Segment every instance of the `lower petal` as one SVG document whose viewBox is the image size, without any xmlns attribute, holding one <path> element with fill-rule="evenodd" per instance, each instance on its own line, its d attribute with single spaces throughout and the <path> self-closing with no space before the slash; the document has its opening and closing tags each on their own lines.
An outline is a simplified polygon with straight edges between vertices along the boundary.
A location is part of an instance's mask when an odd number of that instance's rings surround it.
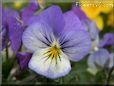
<svg viewBox="0 0 114 86">
<path fill-rule="evenodd" d="M 90 56 L 88 60 L 88 65 L 91 67 L 95 67 L 97 63 L 98 66 L 104 67 L 109 57 L 109 54 L 107 50 L 105 49 L 99 49 L 101 50 L 97 51 L 90 55 Z"/>
<path fill-rule="evenodd" d="M 29 63 L 29 68 L 39 74 L 44 76 L 48 78 L 53 78 L 51 79 L 57 78 L 63 76 L 64 76 L 69 73 L 69 72 L 71 69 L 70 62 L 67 58 L 67 57 L 64 53 L 60 53 L 62 54 L 58 57 L 56 58 L 58 59 L 53 58 L 49 58 L 43 54 L 46 52 L 46 49 L 42 49 L 42 50 L 39 51 L 39 50 L 34 53 Z"/>
</svg>

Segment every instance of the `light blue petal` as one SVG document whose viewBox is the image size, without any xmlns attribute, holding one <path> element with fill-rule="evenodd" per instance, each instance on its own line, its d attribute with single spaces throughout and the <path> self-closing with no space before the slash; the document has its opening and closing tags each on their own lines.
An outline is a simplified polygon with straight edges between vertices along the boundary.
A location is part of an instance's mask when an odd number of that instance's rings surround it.
<svg viewBox="0 0 114 86">
<path fill-rule="evenodd" d="M 81 30 L 76 30 L 74 31 L 64 31 L 62 35 L 61 35 L 59 40 L 61 47 L 62 51 L 67 55 L 68 55 L 69 59 L 71 59 L 73 61 L 79 61 L 80 60 L 90 52 L 91 46 L 90 34 L 88 32 Z"/>
<path fill-rule="evenodd" d="M 105 49 L 101 49 L 97 51 L 90 55 L 89 59 L 88 60 L 88 64 L 91 68 L 93 66 L 94 68 L 96 64 L 102 67 L 104 67 L 104 66 L 108 60 L 109 56 L 109 54 L 107 50 Z"/>
<path fill-rule="evenodd" d="M 28 25 L 35 22 L 42 20 L 46 22 L 53 30 L 54 34 L 57 35 L 63 30 L 65 22 L 64 24 L 64 22 L 63 13 L 62 15 L 62 10 L 60 9 L 61 8 L 55 5 L 54 5 L 50 7 L 41 12 L 38 16 L 35 16 L 32 18 L 31 19 L 28 24 Z"/>
<path fill-rule="evenodd" d="M 64 15 L 65 25 L 64 30 L 69 30 L 67 31 L 74 30 L 81 30 L 79 29 L 84 30 L 85 30 L 83 27 L 81 22 L 75 13 L 71 11 L 69 11 L 65 13 L 64 13 L 63 17 Z"/>
<path fill-rule="evenodd" d="M 85 21 L 85 25 L 87 25 L 87 28 L 86 28 L 89 32 L 91 35 L 91 39 L 94 39 L 92 40 L 97 39 L 95 38 L 99 35 L 99 31 L 97 26 L 95 22 L 96 21 Z"/>
<path fill-rule="evenodd" d="M 53 40 L 53 34 L 52 29 L 47 23 L 43 22 L 39 21 L 41 22 L 34 23 L 29 26 L 25 31 L 22 38 L 23 43 L 25 47 L 29 50 L 33 52 L 41 48 L 45 48 L 51 46 L 49 45 L 53 42 L 54 38 Z"/>
</svg>

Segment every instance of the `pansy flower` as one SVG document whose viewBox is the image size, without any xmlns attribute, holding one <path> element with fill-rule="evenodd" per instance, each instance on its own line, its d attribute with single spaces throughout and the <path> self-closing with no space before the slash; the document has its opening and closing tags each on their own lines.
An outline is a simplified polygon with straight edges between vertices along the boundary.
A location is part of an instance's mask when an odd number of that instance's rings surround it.
<svg viewBox="0 0 114 86">
<path fill-rule="evenodd" d="M 22 38 L 24 46 L 33 53 L 32 57 L 28 63 L 28 67 L 32 70 L 39 74 L 44 76 L 48 78 L 52 78 L 52 79 L 64 76 L 70 72 L 71 68 L 70 60 L 73 61 L 80 61 L 86 55 L 87 55 L 91 48 L 91 45 L 90 34 L 85 30 L 83 28 L 80 21 L 76 15 L 71 11 L 65 12 L 67 13 L 62 14 L 61 9 L 57 6 L 52 6 L 48 8 L 40 13 L 37 17 L 38 18 L 34 18 L 34 23 L 31 23 L 26 29 L 24 33 Z"/>
<path fill-rule="evenodd" d="M 113 46 L 114 44 L 114 34 L 112 33 L 108 33 L 104 34 L 102 41 L 101 39 L 100 42 L 99 47 Z M 114 54 L 113 50 L 109 52 L 111 53 L 110 54 L 108 62 L 108 66 L 106 67 L 111 68 L 114 66 Z"/>
<path fill-rule="evenodd" d="M 23 29 L 24 28 L 23 25 L 25 26 L 27 25 L 27 21 L 29 21 L 32 16 L 34 16 L 35 13 L 38 9 L 38 4 L 36 0 L 30 0 L 31 4 L 30 2 L 29 6 L 23 9 L 22 10 L 19 14 L 17 11 L 16 11 L 12 9 L 10 9 L 2 8 L 0 5 L 0 9 L 2 12 L 2 23 L 1 27 L 2 27 L 0 31 L 0 35 L 2 36 L 0 39 L 1 42 L 0 43 L 1 46 L 0 51 L 4 49 L 9 42 L 10 42 L 10 44 L 12 48 L 13 51 L 17 53 L 17 52 L 19 49 L 21 44 Z"/>
<path fill-rule="evenodd" d="M 99 40 L 99 38 L 97 38 L 96 42 L 94 42 L 93 52 L 91 53 L 94 53 L 90 55 L 88 60 L 88 64 L 90 68 L 89 69 L 91 72 L 91 68 L 95 69 L 94 72 L 94 74 L 96 70 L 96 74 L 98 70 L 97 67 L 98 66 L 102 67 L 100 68 L 106 67 L 110 68 L 113 67 L 114 57 L 112 52 L 111 51 L 111 55 L 108 50 L 104 48 L 104 47 L 108 45 L 109 46 L 113 46 L 114 42 L 114 34 L 112 33 L 106 33 L 103 38 L 104 39 Z"/>
<path fill-rule="evenodd" d="M 6 43 L 10 42 L 12 50 L 15 52 L 17 52 L 19 49 L 21 44 L 22 36 L 23 31 L 22 26 L 20 22 L 17 20 L 20 18 L 18 12 L 15 11 L 11 9 L 6 9 L 2 8 L 2 26 L 1 24 L 2 29 L 0 33 L 2 36 L 2 43 L 3 41 L 2 45 L 3 49 L 5 45 L 6 47 Z"/>
<path fill-rule="evenodd" d="M 92 73 L 92 74 L 96 74 L 99 70 L 100 69 L 104 68 L 105 66 L 106 68 L 106 64 L 109 58 L 109 54 L 108 50 L 103 47 L 98 46 L 100 45 L 100 43 L 99 34 L 94 41 L 92 43 L 92 48 L 90 54 L 88 58 L 88 63 L 87 61 L 88 65 L 88 71 Z"/>
<path fill-rule="evenodd" d="M 81 9 L 75 6 L 74 6 L 72 10 L 73 10 L 73 11 L 80 19 L 82 23 L 85 28 L 91 35 L 90 34 L 92 43 L 90 54 L 88 59 L 88 63 L 87 61 L 89 68 L 88 66 L 88 71 L 93 74 L 96 74 L 98 70 L 98 67 L 97 66 L 101 67 L 102 68 L 103 68 L 108 60 L 109 56 L 109 52 L 105 49 L 104 48 L 99 46 L 100 45 L 99 32 L 98 28 L 95 23 L 96 22 L 91 21 Z"/>
</svg>

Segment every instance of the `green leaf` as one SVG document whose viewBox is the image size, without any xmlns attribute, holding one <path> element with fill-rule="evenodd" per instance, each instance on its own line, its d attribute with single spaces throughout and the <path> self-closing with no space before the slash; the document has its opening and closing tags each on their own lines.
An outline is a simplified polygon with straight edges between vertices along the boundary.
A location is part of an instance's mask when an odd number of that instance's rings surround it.
<svg viewBox="0 0 114 86">
<path fill-rule="evenodd" d="M 14 62 L 14 58 L 11 58 L 7 60 L 2 63 L 2 72 L 3 78 L 2 76 L 4 82 L 5 79 L 6 80 L 10 72 L 13 67 Z"/>
</svg>

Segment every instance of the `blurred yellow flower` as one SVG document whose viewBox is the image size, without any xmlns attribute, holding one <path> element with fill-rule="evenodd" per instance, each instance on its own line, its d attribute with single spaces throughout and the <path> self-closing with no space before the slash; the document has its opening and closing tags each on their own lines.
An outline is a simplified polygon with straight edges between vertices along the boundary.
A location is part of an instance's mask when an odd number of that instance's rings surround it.
<svg viewBox="0 0 114 86">
<path fill-rule="evenodd" d="M 93 1 L 89 0 L 80 0 L 81 6 L 81 8 L 86 14 L 90 19 L 93 19 L 97 16 L 102 12 L 105 13 L 109 13 L 113 8 L 113 2 L 111 1 L 106 1 L 108 2 L 104 1 L 101 2 L 97 0 L 91 0 Z"/>
<path fill-rule="evenodd" d="M 97 27 L 98 25 L 99 30 L 102 30 L 104 25 L 103 20 L 101 16 L 97 16 L 94 20 L 95 20 Z"/>
<path fill-rule="evenodd" d="M 112 10 L 109 15 L 108 20 L 108 25 L 109 25 L 113 27 L 114 27 L 114 15 L 113 10 Z"/>
<path fill-rule="evenodd" d="M 113 1 L 112 0 L 104 1 L 99 2 L 101 1 L 99 0 L 100 1 L 96 0 L 80 0 L 81 6 L 81 8 L 86 14 L 90 19 L 96 21 L 96 23 L 100 30 L 102 30 L 104 25 L 103 22 L 102 18 L 98 15 L 101 13 L 109 13 L 113 8 Z"/>
<path fill-rule="evenodd" d="M 101 10 L 94 7 L 81 7 L 81 8 L 92 21 L 96 16 L 98 16 L 100 12 L 100 11 Z"/>
</svg>

